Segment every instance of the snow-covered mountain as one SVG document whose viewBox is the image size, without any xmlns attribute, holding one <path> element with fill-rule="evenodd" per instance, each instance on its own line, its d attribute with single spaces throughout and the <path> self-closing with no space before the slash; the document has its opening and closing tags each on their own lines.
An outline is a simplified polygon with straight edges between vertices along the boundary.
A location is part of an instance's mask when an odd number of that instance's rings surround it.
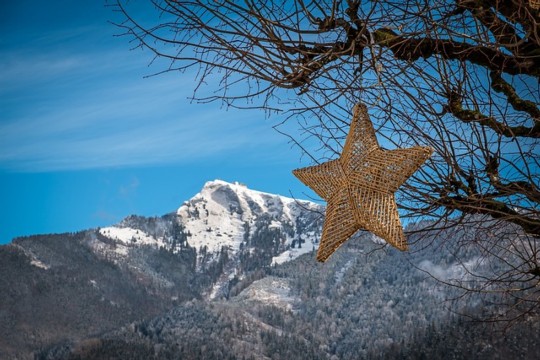
<svg viewBox="0 0 540 360">
<path fill-rule="evenodd" d="M 470 271 L 495 271 L 499 265 L 479 252 L 460 246 L 460 240 L 475 229 L 453 228 L 411 239 L 413 244 L 423 246 L 421 251 L 399 252 L 392 249 L 383 251 L 375 236 L 361 231 L 347 242 L 324 264 L 316 262 L 314 253 L 298 256 L 317 249 L 321 233 L 324 207 L 314 203 L 252 190 L 241 184 L 215 180 L 205 184 L 201 191 L 172 212 L 160 217 L 129 216 L 114 226 L 71 233 L 21 237 L 0 248 L 0 359 L 93 359 L 115 357 L 128 359 L 227 358 L 273 358 L 308 359 L 351 358 L 439 358 L 436 354 L 456 354 L 456 348 L 466 349 L 465 358 L 532 358 L 538 355 L 538 322 L 531 321 L 506 342 L 505 337 L 485 337 L 485 329 L 466 333 L 446 311 L 445 298 L 458 298 L 454 289 L 435 282 L 426 271 L 448 283 L 455 280 L 460 284 L 470 280 Z M 456 309 L 470 312 L 498 310 L 491 298 L 467 297 Z M 524 345 L 515 345 L 524 338 Z"/>
<path fill-rule="evenodd" d="M 113 247 L 107 247 L 101 242 L 96 242 L 96 250 L 105 253 L 110 257 L 125 258 L 129 256 L 129 250 L 145 246 L 177 251 L 184 247 L 192 248 L 198 253 L 198 267 L 210 261 L 217 261 L 225 250 L 230 259 L 242 254 L 250 254 L 264 252 L 263 258 L 269 260 L 269 264 L 279 264 L 316 249 L 321 235 L 324 210 L 323 206 L 312 202 L 248 189 L 246 185 L 237 182 L 231 183 L 220 180 L 214 180 L 206 183 L 200 192 L 181 205 L 174 216 L 170 215 L 162 218 L 149 218 L 130 216 L 117 225 L 99 229 L 99 234 L 110 239 L 115 243 Z"/>
<path fill-rule="evenodd" d="M 194 251 L 197 271 L 211 273 L 215 276 L 213 286 L 207 295 L 211 298 L 227 295 L 231 285 L 245 279 L 245 276 L 255 269 L 292 260 L 317 248 L 322 230 L 324 207 L 315 203 L 249 189 L 241 183 L 230 183 L 220 180 L 214 180 L 206 183 L 199 193 L 183 203 L 175 213 L 157 218 L 130 216 L 117 225 L 99 229 L 99 235 L 112 241 L 106 242 L 97 239 L 90 244 L 96 252 L 122 266 L 131 268 L 137 273 L 142 273 L 146 277 L 154 277 L 154 271 L 149 271 L 130 255 L 142 247 L 161 248 L 171 252 Z M 157 278 L 153 281 L 164 281 Z"/>
<path fill-rule="evenodd" d="M 241 184 L 214 180 L 206 183 L 200 192 L 185 202 L 174 212 L 158 217 L 129 216 L 116 225 L 66 234 L 39 235 L 15 239 L 13 243 L 0 248 L 0 308 L 7 309 L 7 313 L 0 311 L 0 324 L 26 324 L 40 335 L 30 342 L 16 331 L 0 327 L 0 358 L 19 351 L 24 352 L 61 339 L 68 333 L 76 337 L 111 329 L 137 319 L 154 316 L 177 304 L 193 299 L 222 299 L 237 295 L 254 283 L 266 285 L 262 279 L 274 264 L 281 264 L 317 248 L 322 230 L 324 207 L 314 203 L 252 190 Z M 279 291 L 249 291 L 241 299 L 280 299 L 285 303 L 293 302 L 293 297 L 287 297 L 285 283 Z M 34 293 L 30 284 L 39 283 L 39 293 Z M 79 319 L 86 324 L 99 324 L 95 328 L 79 325 Z M 9 345 L 6 355 L 1 351 Z M 56 330 L 51 330 L 52 323 Z"/>
<path fill-rule="evenodd" d="M 279 241 L 277 245 L 277 254 L 273 258 L 273 263 L 281 263 L 317 248 L 321 233 L 321 219 L 324 208 L 320 205 L 307 201 L 297 200 L 282 196 L 251 190 L 239 182 L 229 183 L 219 180 L 214 180 L 206 183 L 201 191 L 179 208 L 177 212 L 180 221 L 189 235 L 188 244 L 199 251 L 204 248 L 211 253 L 219 253 L 222 248 L 226 248 L 233 253 L 237 253 L 242 247 L 250 245 L 250 240 L 257 236 L 257 231 L 261 231 L 262 227 L 274 232 Z"/>
</svg>

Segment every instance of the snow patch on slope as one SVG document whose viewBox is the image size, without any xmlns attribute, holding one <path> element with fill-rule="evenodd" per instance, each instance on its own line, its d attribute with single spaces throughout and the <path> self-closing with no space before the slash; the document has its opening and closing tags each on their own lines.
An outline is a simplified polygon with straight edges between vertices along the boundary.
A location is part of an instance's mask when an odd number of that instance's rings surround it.
<svg viewBox="0 0 540 360">
<path fill-rule="evenodd" d="M 272 261 L 272 265 L 278 265 L 286 262 L 291 261 L 304 254 L 308 253 L 312 251 L 316 248 L 314 244 L 310 243 L 311 244 L 302 244 L 302 248 L 290 248 L 277 256 L 273 257 Z"/>
<path fill-rule="evenodd" d="M 266 305 L 271 305 L 291 311 L 295 303 L 296 303 L 300 300 L 290 294 L 290 287 L 288 282 L 286 279 L 269 276 L 253 282 L 250 286 L 243 290 L 235 299 L 242 302 L 245 301 L 254 301 L 262 303 Z"/>
<path fill-rule="evenodd" d="M 13 246 L 22 251 L 30 260 L 30 265 L 46 270 L 50 269 L 50 266 L 46 264 L 39 259 L 38 259 L 34 253 L 27 249 L 19 245 L 14 243 Z"/>
<path fill-rule="evenodd" d="M 113 226 L 109 227 L 106 227 L 99 229 L 99 233 L 104 236 L 115 241 L 117 246 L 112 247 L 97 241 L 92 242 L 94 249 L 100 253 L 107 254 L 113 253 L 120 258 L 128 256 L 130 247 L 143 246 L 149 246 L 157 248 L 164 246 L 166 246 L 164 239 L 151 236 L 140 230 L 127 227 L 120 227 Z"/>
<path fill-rule="evenodd" d="M 469 279 L 471 276 L 471 272 L 476 271 L 485 264 L 485 259 L 478 257 L 473 258 L 461 263 L 454 263 L 446 266 L 444 265 L 435 264 L 429 260 L 424 260 L 420 262 L 418 266 L 420 269 L 429 273 L 436 278 L 446 281 L 463 281 Z"/>
<path fill-rule="evenodd" d="M 109 227 L 101 228 L 99 231 L 102 235 L 128 246 L 137 245 L 147 245 L 157 247 L 161 246 L 165 246 L 163 239 L 157 239 L 147 234 L 140 230 L 127 227 L 123 228 L 112 226 L 114 227 Z"/>
<path fill-rule="evenodd" d="M 36 267 L 41 268 L 45 270 L 48 270 L 50 268 L 49 266 L 45 264 L 41 261 L 37 259 L 32 259 L 34 260 L 31 260 L 30 264 Z"/>
</svg>

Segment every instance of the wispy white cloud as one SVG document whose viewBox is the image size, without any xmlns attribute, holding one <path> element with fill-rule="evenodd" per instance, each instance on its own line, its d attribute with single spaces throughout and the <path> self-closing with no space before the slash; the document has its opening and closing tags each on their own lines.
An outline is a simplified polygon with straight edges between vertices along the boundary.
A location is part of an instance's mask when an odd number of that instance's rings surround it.
<svg viewBox="0 0 540 360">
<path fill-rule="evenodd" d="M 216 106 L 191 105 L 187 100 L 193 88 L 189 74 L 178 78 L 172 74 L 143 79 L 140 68 L 146 60 L 137 59 L 134 53 L 110 49 L 80 54 L 51 53 L 43 55 L 42 59 L 32 64 L 27 55 L 20 62 L 4 60 L 4 70 L 0 71 L 0 83 L 11 89 L 3 94 L 6 111 L 0 114 L 0 167 L 18 171 L 49 171 L 191 162 L 208 157 L 222 156 L 245 149 L 252 151 L 260 145 L 270 145 L 284 140 L 273 134 L 262 113 L 222 111 Z"/>
<path fill-rule="evenodd" d="M 0 62 L 0 83 L 10 83 L 14 86 L 25 86 L 24 76 L 25 77 L 31 74 L 33 82 L 42 79 L 49 79 L 53 76 L 65 73 L 79 68 L 84 65 L 85 59 L 77 55 L 51 56 L 48 54 L 35 54 L 31 52 L 20 51 L 15 53 L 3 53 Z"/>
<path fill-rule="evenodd" d="M 115 108 L 109 106 L 110 112 L 103 109 L 76 108 L 62 114 L 46 114 L 30 119 L 0 126 L 0 164 L 16 170 L 35 171 L 95 168 L 189 162 L 216 155 L 223 156 L 227 152 L 250 148 L 256 145 L 267 145 L 276 139 L 271 136 L 265 136 L 265 132 L 271 130 L 257 124 L 255 119 L 241 118 L 233 118 L 233 114 L 224 113 L 214 110 L 206 111 L 199 108 L 195 113 L 183 107 L 172 108 L 179 112 L 172 115 L 160 109 L 161 101 L 148 106 L 141 98 L 138 105 L 135 101 L 126 107 Z"/>
<path fill-rule="evenodd" d="M 101 72 L 107 69 L 118 68 L 135 67 L 141 60 L 129 55 L 125 43 L 113 39 L 114 32 L 105 24 L 89 25 L 52 30 L 41 29 L 37 32 L 25 33 L 21 38 L 17 32 L 12 35 L 11 43 L 4 41 L 0 42 L 0 83 L 12 86 L 24 86 L 44 80 L 64 81 L 68 75 L 86 76 Z M 123 60 L 120 63 L 114 60 Z M 3 87 L 0 91 L 7 89 Z"/>
</svg>

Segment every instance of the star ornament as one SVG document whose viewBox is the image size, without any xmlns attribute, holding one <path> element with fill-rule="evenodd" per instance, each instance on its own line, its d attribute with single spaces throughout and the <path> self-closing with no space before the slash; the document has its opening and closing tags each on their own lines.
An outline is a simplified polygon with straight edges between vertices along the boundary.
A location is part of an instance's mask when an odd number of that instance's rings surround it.
<svg viewBox="0 0 540 360">
<path fill-rule="evenodd" d="M 407 250 L 407 243 L 400 220 L 395 199 L 395 191 L 431 156 L 433 149 L 419 146 L 405 149 L 385 150 L 380 147 L 377 141 L 374 128 L 369 118 L 366 106 L 358 103 L 353 110 L 353 117 L 342 153 L 339 158 L 319 165 L 302 168 L 292 171 L 296 177 L 327 201 L 326 215 L 316 260 L 323 262 L 340 246 L 358 230 L 365 229 L 380 237 L 393 246 L 401 250 Z"/>
</svg>

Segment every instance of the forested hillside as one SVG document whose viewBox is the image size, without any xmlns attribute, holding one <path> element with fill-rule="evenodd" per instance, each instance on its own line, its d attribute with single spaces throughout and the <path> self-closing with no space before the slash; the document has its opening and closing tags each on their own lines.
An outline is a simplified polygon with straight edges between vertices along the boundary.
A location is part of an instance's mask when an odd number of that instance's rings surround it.
<svg viewBox="0 0 540 360">
<path fill-rule="evenodd" d="M 385 249 L 372 241 L 371 235 L 365 234 L 348 243 L 325 264 L 316 263 L 310 253 L 293 261 L 263 269 L 256 280 L 236 295 L 212 301 L 190 301 L 157 318 L 135 322 L 119 330 L 88 339 L 79 344 L 65 344 L 40 353 L 41 359 L 99 359 L 109 356 L 133 359 L 261 359 L 356 359 L 363 358 L 404 359 L 504 359 L 513 358 L 534 359 L 540 351 L 540 327 L 535 318 L 507 328 L 503 324 L 475 323 L 460 315 L 453 314 L 450 309 L 468 314 L 488 310 L 479 298 L 454 303 L 448 299 L 458 294 L 437 282 L 414 265 L 428 260 L 441 265 L 446 261 L 436 242 L 420 253 L 407 254 Z"/>
<path fill-rule="evenodd" d="M 504 272 L 514 263 L 511 257 L 494 257 L 471 244 L 470 240 L 495 235 L 499 249 L 516 248 L 515 228 L 490 226 L 489 218 L 478 217 L 472 222 L 483 226 L 456 224 L 441 231 L 427 230 L 424 223 L 408 224 L 410 251 L 402 252 L 387 246 L 378 238 L 367 232 L 360 232 L 341 247 L 323 264 L 314 259 L 323 220 L 321 206 L 247 189 L 244 185 L 216 181 L 207 183 L 201 192 L 182 205 L 177 212 L 150 218 L 130 216 L 114 226 L 68 234 L 40 235 L 15 239 L 11 244 L 0 247 L 0 358 L 36 359 L 265 359 L 419 359 L 505 359 L 512 358 L 535 359 L 540 351 L 539 315 L 527 310 L 527 302 L 515 301 L 509 308 L 506 293 L 497 292 L 496 285 L 482 280 Z M 473 322 L 474 319 L 492 319 L 496 322 Z M 534 297 L 536 288 L 531 288 L 526 295 Z"/>
</svg>

